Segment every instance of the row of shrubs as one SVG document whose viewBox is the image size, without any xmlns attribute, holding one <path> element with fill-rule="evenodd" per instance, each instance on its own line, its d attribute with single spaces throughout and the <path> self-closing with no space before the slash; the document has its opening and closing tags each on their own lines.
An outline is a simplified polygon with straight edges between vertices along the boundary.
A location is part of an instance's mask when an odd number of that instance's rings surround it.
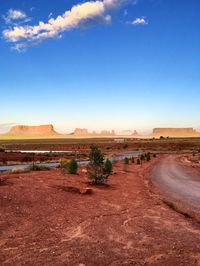
<svg viewBox="0 0 200 266">
<path fill-rule="evenodd" d="M 89 162 L 87 166 L 87 175 L 91 182 L 97 184 L 103 183 L 107 181 L 108 177 L 112 172 L 113 168 L 112 163 L 109 159 L 104 160 L 104 155 L 101 151 L 97 146 L 92 146 L 91 149 L 89 156 Z M 69 161 L 65 159 L 66 160 L 61 160 L 60 166 L 61 170 L 65 173 L 73 174 L 77 174 L 78 166 L 78 164 L 76 160 L 69 160 Z M 13 173 L 19 173 L 32 171 L 36 171 L 49 170 L 50 168 L 44 165 L 32 165 L 32 166 L 22 169 L 16 168 L 11 171 Z M 150 161 L 151 159 L 150 153 L 145 153 L 140 156 L 140 158 L 136 158 L 136 162 L 134 157 L 130 158 L 130 159 L 126 157 L 124 160 L 124 166 L 128 165 L 130 161 L 139 165 L 143 160 Z M 153 156 L 156 157 L 155 153 Z"/>
<path fill-rule="evenodd" d="M 129 158 L 125 157 L 124 160 L 124 164 L 126 165 L 130 163 L 130 162 L 133 163 L 137 163 L 135 164 L 140 165 L 142 161 L 147 160 L 145 161 L 149 161 L 151 160 L 151 156 L 150 152 L 142 154 L 141 154 L 139 158 L 135 158 L 133 157 Z M 153 154 L 153 158 L 156 158 L 156 154 Z"/>
</svg>

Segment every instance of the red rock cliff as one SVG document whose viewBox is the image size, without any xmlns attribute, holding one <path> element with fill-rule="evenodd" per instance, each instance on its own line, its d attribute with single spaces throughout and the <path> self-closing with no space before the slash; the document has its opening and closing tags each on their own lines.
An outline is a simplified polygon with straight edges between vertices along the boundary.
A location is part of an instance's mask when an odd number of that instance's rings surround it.
<svg viewBox="0 0 200 266">
<path fill-rule="evenodd" d="M 54 129 L 53 125 L 49 125 L 31 126 L 23 125 L 19 125 L 11 128 L 9 134 L 14 135 L 47 135 L 53 135 L 57 134 Z"/>
<path fill-rule="evenodd" d="M 167 137 L 196 137 L 200 136 L 200 132 L 197 132 L 195 129 L 191 128 L 154 128 L 153 131 L 153 136 L 160 137 L 160 136 Z"/>
</svg>

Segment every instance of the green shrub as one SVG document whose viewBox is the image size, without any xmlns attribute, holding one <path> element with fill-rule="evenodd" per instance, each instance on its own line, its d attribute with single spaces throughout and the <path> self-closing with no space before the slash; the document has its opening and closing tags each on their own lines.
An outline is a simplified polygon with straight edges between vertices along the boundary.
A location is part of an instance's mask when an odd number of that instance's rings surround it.
<svg viewBox="0 0 200 266">
<path fill-rule="evenodd" d="M 113 169 L 112 162 L 108 159 L 107 159 L 104 164 L 104 173 L 110 175 L 112 172 L 112 167 Z"/>
<path fill-rule="evenodd" d="M 128 165 L 129 163 L 129 158 L 125 157 L 124 160 L 124 164 Z"/>
<path fill-rule="evenodd" d="M 92 181 L 93 184 L 102 184 L 106 182 L 109 175 L 110 174 L 105 173 L 104 170 L 104 156 L 100 149 L 96 146 L 92 146 L 90 147 L 89 162 L 87 166 L 87 174 L 88 178 Z"/>
<path fill-rule="evenodd" d="M 141 161 L 145 160 L 146 156 L 146 154 L 141 154 L 140 159 Z"/>
<path fill-rule="evenodd" d="M 60 163 L 60 167 L 62 170 L 66 170 L 68 167 L 68 160 L 66 159 L 61 159 Z"/>
<path fill-rule="evenodd" d="M 146 160 L 148 161 L 152 160 L 151 159 L 150 153 L 147 153 L 146 156 Z"/>
<path fill-rule="evenodd" d="M 140 165 L 141 163 L 140 159 L 138 157 L 137 161 L 137 165 Z"/>
<path fill-rule="evenodd" d="M 73 159 L 69 161 L 68 164 L 68 173 L 71 174 L 77 174 L 78 165 L 76 160 Z"/>
<path fill-rule="evenodd" d="M 133 163 L 135 163 L 135 158 L 133 156 L 131 159 L 132 164 Z"/>
<path fill-rule="evenodd" d="M 76 160 L 73 159 L 71 160 L 62 159 L 60 163 L 60 167 L 61 169 L 64 173 L 75 174 L 77 173 L 78 165 L 76 161 Z"/>
</svg>

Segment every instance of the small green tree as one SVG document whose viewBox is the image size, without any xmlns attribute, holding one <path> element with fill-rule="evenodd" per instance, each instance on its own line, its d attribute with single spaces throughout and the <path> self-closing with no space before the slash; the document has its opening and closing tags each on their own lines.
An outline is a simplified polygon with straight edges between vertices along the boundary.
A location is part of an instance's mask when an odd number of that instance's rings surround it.
<svg viewBox="0 0 200 266">
<path fill-rule="evenodd" d="M 68 164 L 68 173 L 71 174 L 77 174 L 78 166 L 77 161 L 73 159 L 69 161 Z"/>
<path fill-rule="evenodd" d="M 140 165 L 141 163 L 140 159 L 138 157 L 137 161 L 137 165 Z"/>
<path fill-rule="evenodd" d="M 145 155 L 143 154 L 141 154 L 140 159 L 141 161 L 145 160 Z"/>
<path fill-rule="evenodd" d="M 151 160 L 151 157 L 149 151 L 146 155 L 146 160 L 149 161 Z"/>
<path fill-rule="evenodd" d="M 110 175 L 112 172 L 112 167 L 113 169 L 112 162 L 108 159 L 107 159 L 104 164 L 104 173 Z"/>
<path fill-rule="evenodd" d="M 90 149 L 89 159 L 89 163 L 87 166 L 87 173 L 88 177 L 92 182 L 94 184 L 102 184 L 106 182 L 109 175 L 110 174 L 105 173 L 104 170 L 104 156 L 100 149 L 96 146 L 91 146 Z"/>
</svg>

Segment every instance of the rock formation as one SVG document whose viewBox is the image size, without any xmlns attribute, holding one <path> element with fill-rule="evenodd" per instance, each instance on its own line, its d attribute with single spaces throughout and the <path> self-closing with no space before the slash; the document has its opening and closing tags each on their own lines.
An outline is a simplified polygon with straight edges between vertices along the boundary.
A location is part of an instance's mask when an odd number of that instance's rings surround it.
<svg viewBox="0 0 200 266">
<path fill-rule="evenodd" d="M 82 136 L 86 136 L 90 134 L 89 133 L 87 129 L 86 128 L 82 129 L 80 128 L 76 128 L 74 131 L 74 135 Z"/>
<path fill-rule="evenodd" d="M 79 136 L 113 136 L 115 135 L 115 131 L 114 130 L 110 131 L 104 130 L 99 133 L 95 132 L 96 131 L 91 132 L 87 131 L 89 130 L 85 128 L 82 129 L 80 128 L 77 128 L 75 129 L 73 134 Z"/>
<path fill-rule="evenodd" d="M 199 132 L 192 128 L 154 128 L 153 131 L 153 136 L 156 137 L 162 137 L 160 136 L 167 137 L 200 137 L 200 132 Z"/>
<path fill-rule="evenodd" d="M 115 135 L 115 131 L 114 130 L 110 131 L 104 130 L 102 131 L 101 131 L 100 135 L 103 136 L 114 136 Z"/>
<path fill-rule="evenodd" d="M 134 136 L 138 136 L 138 133 L 135 129 L 134 132 L 131 134 Z"/>
<path fill-rule="evenodd" d="M 33 135 L 40 136 L 46 136 L 55 135 L 57 134 L 54 129 L 53 125 L 48 125 L 32 126 L 22 125 L 18 125 L 11 128 L 8 134 L 10 135 L 19 136 L 35 136 Z"/>
</svg>

